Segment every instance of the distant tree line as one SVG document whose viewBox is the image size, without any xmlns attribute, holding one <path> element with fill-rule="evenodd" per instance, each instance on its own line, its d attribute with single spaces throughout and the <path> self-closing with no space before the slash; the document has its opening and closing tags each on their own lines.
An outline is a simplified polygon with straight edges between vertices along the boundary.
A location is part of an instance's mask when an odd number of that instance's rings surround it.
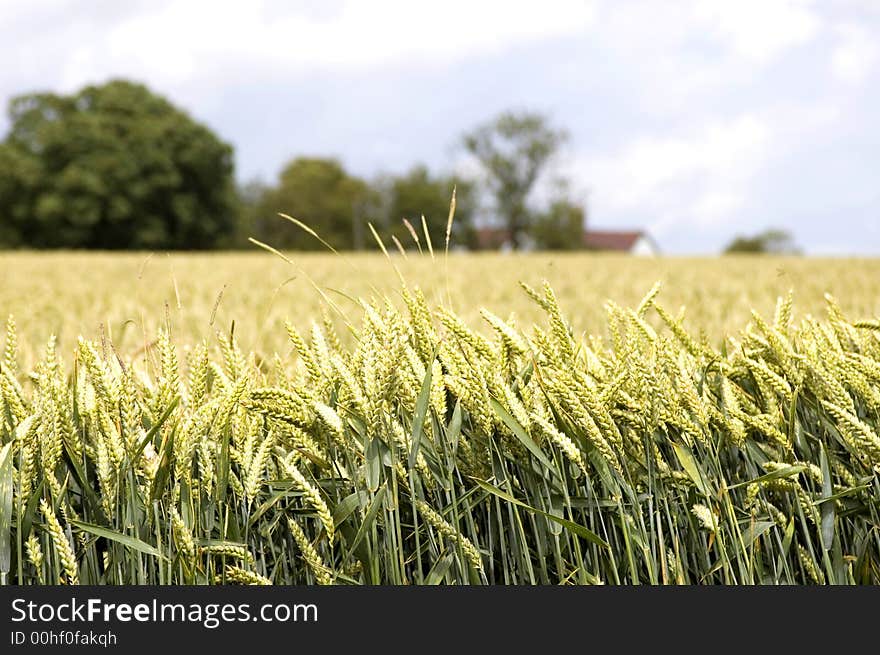
<svg viewBox="0 0 880 655">
<path fill-rule="evenodd" d="M 475 220 L 480 208 L 508 231 L 514 247 L 527 236 L 539 247 L 565 247 L 580 240 L 568 237 L 583 230 L 584 207 L 558 195 L 541 208 L 531 202 L 532 192 L 567 136 L 538 113 L 506 113 L 463 136 L 459 145 L 477 161 L 482 173 L 473 180 L 432 171 L 420 164 L 401 174 L 385 174 L 368 180 L 351 173 L 335 158 L 298 156 L 285 165 L 274 183 L 235 184 L 233 149 L 206 126 L 143 85 L 123 80 L 88 86 L 70 95 L 33 93 L 14 98 L 9 105 L 10 130 L 0 145 L 0 247 L 134 249 L 199 249 L 245 247 L 250 236 L 280 248 L 309 249 L 324 248 L 315 238 L 278 217 L 281 212 L 303 221 L 337 249 L 376 247 L 367 223 L 372 223 L 385 239 L 393 237 L 406 246 L 425 245 L 425 225 L 432 243 L 443 244 L 453 188 L 457 197 L 452 239 L 458 246 L 477 247 Z"/>
<path fill-rule="evenodd" d="M 279 248 L 305 250 L 326 248 L 322 243 L 306 232 L 279 218 L 279 214 L 289 215 L 305 223 L 335 249 L 364 249 L 378 246 L 368 228 L 370 222 L 384 239 L 396 238 L 401 244 L 416 247 L 410 229 L 416 233 L 422 245 L 425 237 L 421 217 L 426 216 L 425 224 L 433 244 L 443 243 L 453 188 L 456 193 L 456 208 L 453 229 L 455 243 L 473 245 L 473 221 L 476 205 L 474 186 L 469 180 L 457 180 L 451 176 L 433 174 L 424 166 L 418 165 L 402 175 L 384 175 L 369 181 L 349 173 L 338 160 L 330 158 L 297 157 L 283 168 L 274 187 L 252 182 L 241 190 L 242 207 L 236 242 L 243 243 L 250 236 Z"/>
<path fill-rule="evenodd" d="M 384 174 L 368 180 L 353 174 L 335 158 L 297 156 L 284 166 L 273 184 L 257 181 L 238 186 L 235 180 L 233 148 L 207 127 L 142 84 L 117 79 L 104 84 L 88 86 L 71 95 L 33 93 L 14 98 L 7 107 L 11 128 L 0 146 L 0 247 L 130 249 L 196 249 L 248 247 L 248 236 L 284 249 L 322 249 L 323 243 L 277 216 L 285 213 L 307 224 L 335 249 L 376 248 L 367 224 L 372 224 L 385 239 L 396 239 L 404 247 L 425 246 L 425 228 L 433 245 L 443 245 L 451 197 L 455 189 L 456 204 L 452 243 L 474 249 L 487 244 L 477 236 L 487 219 L 514 249 L 527 244 L 544 249 L 582 248 L 586 216 L 584 204 L 574 199 L 567 179 L 552 176 L 553 163 L 568 137 L 543 115 L 529 112 L 506 112 L 464 134 L 457 145 L 476 161 L 478 173 L 472 178 L 434 172 L 419 164 L 400 174 Z M 726 250 L 733 252 L 788 252 L 793 248 L 789 235 L 772 231 L 753 237 L 739 237 Z M 553 192 L 538 202 L 535 191 L 542 179 Z"/>
</svg>

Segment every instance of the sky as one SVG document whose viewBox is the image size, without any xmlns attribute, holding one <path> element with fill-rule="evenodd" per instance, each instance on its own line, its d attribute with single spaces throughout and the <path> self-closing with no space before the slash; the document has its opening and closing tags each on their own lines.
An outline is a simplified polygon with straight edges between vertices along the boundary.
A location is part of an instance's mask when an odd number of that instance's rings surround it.
<svg viewBox="0 0 880 655">
<path fill-rule="evenodd" d="M 591 227 L 612 229 L 645 228 L 667 254 L 717 253 L 732 237 L 774 227 L 789 229 L 806 253 L 826 255 L 880 255 L 880 1 L 793 2 L 774 0 L 565 1 L 480 0 L 323 2 L 255 0 L 249 2 L 138 0 L 0 0 L 0 102 L 30 91 L 72 92 L 85 85 L 119 77 L 137 80 L 181 106 L 235 147 L 238 180 L 273 182 L 283 164 L 296 155 L 335 156 L 355 174 L 401 173 L 421 161 L 439 171 L 472 172 L 475 167 L 460 144 L 462 133 L 508 109 L 542 112 L 571 135 L 552 171 L 570 177 L 573 196 L 587 204 Z M 5 116 L 0 119 L 0 135 L 9 127 Z"/>
</svg>

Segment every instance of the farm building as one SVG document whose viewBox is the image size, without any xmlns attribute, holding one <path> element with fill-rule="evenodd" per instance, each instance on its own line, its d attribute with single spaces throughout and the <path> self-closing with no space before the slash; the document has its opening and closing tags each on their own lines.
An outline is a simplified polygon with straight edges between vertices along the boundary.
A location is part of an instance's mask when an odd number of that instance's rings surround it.
<svg viewBox="0 0 880 655">
<path fill-rule="evenodd" d="M 607 230 L 584 230 L 582 240 L 582 249 L 589 250 L 625 253 L 637 256 L 649 256 L 658 255 L 660 251 L 655 241 L 644 230 L 615 231 Z M 476 230 L 476 244 L 478 249 L 508 251 L 512 249 L 511 245 L 510 232 L 505 228 L 485 227 Z M 526 234 L 521 241 L 521 250 L 534 250 L 535 246 L 533 240 Z"/>
<path fill-rule="evenodd" d="M 620 252 L 638 256 L 649 256 L 658 255 L 660 251 L 653 239 L 644 231 L 640 230 L 626 231 L 610 231 L 588 230 L 583 233 L 583 244 L 585 249 L 603 251 Z"/>
</svg>

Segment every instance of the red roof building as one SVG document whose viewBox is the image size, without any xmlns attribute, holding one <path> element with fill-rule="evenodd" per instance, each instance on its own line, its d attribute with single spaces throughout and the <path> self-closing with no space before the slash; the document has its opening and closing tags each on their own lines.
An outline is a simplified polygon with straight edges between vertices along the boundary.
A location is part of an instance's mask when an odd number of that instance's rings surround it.
<svg viewBox="0 0 880 655">
<path fill-rule="evenodd" d="M 629 254 L 650 256 L 660 254 L 657 245 L 645 231 L 641 230 L 614 231 L 608 230 L 585 230 L 583 234 L 582 243 L 583 248 L 587 250 L 625 253 Z M 511 246 L 510 233 L 505 227 L 484 227 L 476 229 L 476 247 L 481 250 L 509 250 Z M 532 245 L 530 241 L 522 245 L 524 250 L 532 250 Z"/>
<path fill-rule="evenodd" d="M 659 254 L 659 249 L 654 241 L 642 230 L 622 231 L 612 231 L 588 230 L 583 233 L 583 247 L 590 250 L 621 252 L 637 255 L 654 255 Z"/>
</svg>

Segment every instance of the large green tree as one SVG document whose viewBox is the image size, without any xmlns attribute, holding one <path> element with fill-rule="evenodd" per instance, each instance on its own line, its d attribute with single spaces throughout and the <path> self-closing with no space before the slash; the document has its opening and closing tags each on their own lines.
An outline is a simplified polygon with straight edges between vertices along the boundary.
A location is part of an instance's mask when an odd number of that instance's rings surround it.
<svg viewBox="0 0 880 655">
<path fill-rule="evenodd" d="M 476 203 L 475 190 L 471 182 L 444 175 L 432 175 L 425 165 L 416 165 L 405 174 L 388 178 L 384 183 L 386 201 L 387 229 L 406 246 L 415 246 L 411 235 L 402 220 L 407 219 L 415 230 L 424 248 L 424 237 L 420 217 L 424 216 L 433 247 L 443 248 L 453 188 L 457 197 L 451 236 L 451 245 L 472 246 L 474 238 L 473 220 Z"/>
<path fill-rule="evenodd" d="M 277 248 L 304 249 L 323 249 L 323 245 L 312 236 L 289 222 L 279 218 L 279 212 L 291 216 L 307 225 L 336 249 L 365 247 L 369 234 L 366 224 L 376 207 L 377 194 L 361 179 L 348 173 L 338 160 L 330 158 L 298 157 L 287 164 L 281 172 L 276 186 L 265 190 L 251 212 L 251 224 L 245 227 L 251 234 Z"/>
<path fill-rule="evenodd" d="M 548 119 L 540 114 L 527 112 L 506 112 L 487 123 L 479 126 L 464 136 L 463 141 L 466 150 L 475 157 L 483 170 L 486 182 L 495 200 L 495 210 L 509 233 L 512 245 L 515 249 L 519 248 L 537 214 L 529 207 L 529 197 L 537 182 L 567 138 L 566 132 L 549 125 Z"/>
<path fill-rule="evenodd" d="M 72 95 L 41 93 L 14 97 L 9 106 L 10 130 L 0 149 L 0 241 L 32 247 L 201 249 L 211 247 L 234 229 L 237 211 L 232 148 L 206 127 L 143 85 L 116 79 L 103 85 L 89 86 Z"/>
</svg>

